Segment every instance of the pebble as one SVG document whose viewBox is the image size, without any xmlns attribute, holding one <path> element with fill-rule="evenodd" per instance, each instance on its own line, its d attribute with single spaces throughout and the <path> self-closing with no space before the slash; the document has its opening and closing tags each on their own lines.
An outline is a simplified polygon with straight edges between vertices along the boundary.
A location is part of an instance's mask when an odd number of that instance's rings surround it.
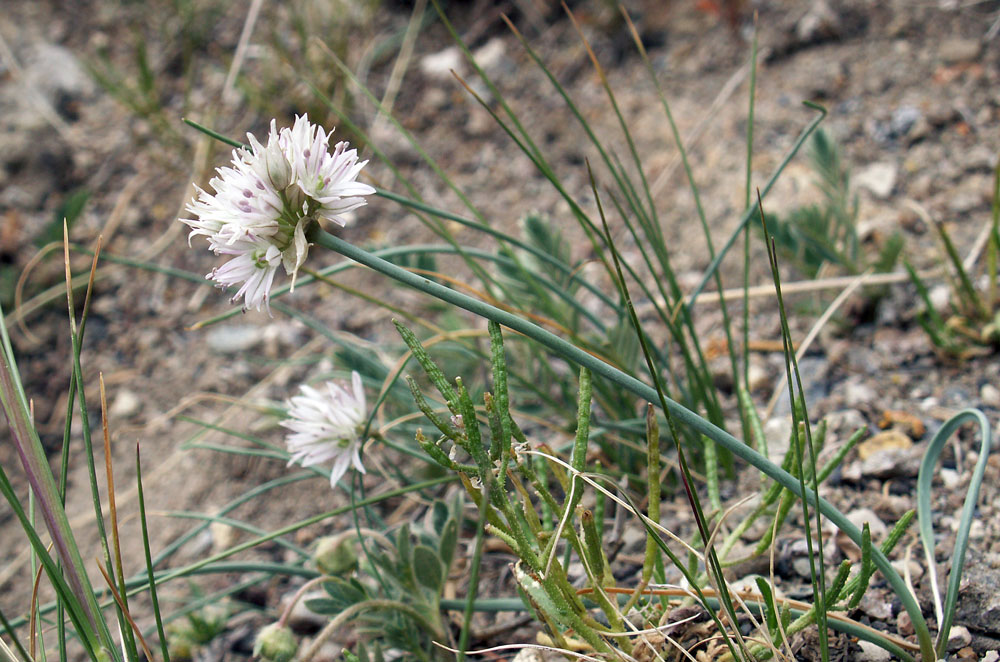
<svg viewBox="0 0 1000 662">
<path fill-rule="evenodd" d="M 142 402 L 138 395 L 132 391 L 127 389 L 122 389 L 118 393 L 109 409 L 109 416 L 113 419 L 126 419 L 138 413 L 142 406 Z"/>
<path fill-rule="evenodd" d="M 940 312 L 946 310 L 951 297 L 951 288 L 945 284 L 938 284 L 929 289 L 928 297 L 934 309 Z"/>
<path fill-rule="evenodd" d="M 806 579 L 811 579 L 811 566 L 808 557 L 800 557 L 793 560 L 792 565 L 794 571 L 800 576 Z"/>
<path fill-rule="evenodd" d="M 955 64 L 975 60 L 980 54 L 982 45 L 979 39 L 963 38 L 943 39 L 938 48 L 938 56 L 944 64 Z"/>
<path fill-rule="evenodd" d="M 874 619 L 887 622 L 892 618 L 893 612 L 891 603 L 887 601 L 885 593 L 881 591 L 871 590 L 867 590 L 861 599 L 859 606 L 862 612 Z"/>
<path fill-rule="evenodd" d="M 305 604 L 308 600 L 329 598 L 325 591 L 311 591 L 298 600 L 292 608 L 287 623 L 290 628 L 297 632 L 316 632 L 329 622 L 329 616 L 317 614 L 308 609 Z M 298 591 L 291 591 L 282 597 L 281 603 L 283 611 Z"/>
<path fill-rule="evenodd" d="M 907 572 L 912 580 L 918 580 L 924 575 L 924 569 L 922 565 L 916 561 L 912 560 L 907 561 L 903 559 L 891 560 L 891 564 L 898 573 L 905 578 Z M 906 614 L 905 610 L 900 614 Z"/>
<path fill-rule="evenodd" d="M 949 651 L 954 651 L 968 646 L 971 642 L 971 634 L 966 626 L 958 625 L 953 625 L 949 634 L 948 647 Z"/>
<path fill-rule="evenodd" d="M 892 659 L 891 654 L 886 650 L 871 642 L 859 640 L 858 644 L 861 649 L 861 653 L 857 657 L 858 662 L 887 662 Z"/>
<path fill-rule="evenodd" d="M 38 43 L 27 58 L 24 73 L 26 82 L 43 97 L 49 105 L 58 111 L 69 101 L 88 96 L 94 92 L 94 82 L 71 51 L 59 45 L 44 43 Z"/>
<path fill-rule="evenodd" d="M 857 450 L 858 457 L 864 461 L 870 460 L 879 454 L 897 450 L 905 450 L 910 448 L 914 445 L 912 439 L 897 428 L 893 428 L 878 433 L 858 445 Z"/>
<path fill-rule="evenodd" d="M 496 75 L 502 73 L 506 73 L 512 70 L 514 66 L 510 59 L 506 57 L 506 50 L 505 43 L 500 37 L 493 37 L 485 44 L 472 53 L 477 64 L 486 72 L 491 75 Z"/>
<path fill-rule="evenodd" d="M 429 54 L 421 58 L 419 66 L 421 71 L 429 77 L 445 80 L 451 77 L 452 70 L 460 74 L 463 72 L 464 59 L 461 50 L 456 46 L 451 46 L 435 53 Z"/>
<path fill-rule="evenodd" d="M 962 166 L 968 171 L 980 171 L 991 173 L 996 165 L 997 161 L 997 155 L 985 145 L 974 145 L 964 152 L 961 161 Z M 985 183 L 987 189 L 990 177 L 988 177 Z"/>
<path fill-rule="evenodd" d="M 801 43 L 808 44 L 823 39 L 833 38 L 841 34 L 842 28 L 838 13 L 832 10 L 829 4 L 824 0 L 814 0 L 808 10 L 796 24 L 795 28 L 796 36 Z"/>
<path fill-rule="evenodd" d="M 922 117 L 921 113 L 916 107 L 910 106 L 901 106 L 892 113 L 890 121 L 890 131 L 893 136 L 898 137 L 906 136 Z"/>
<path fill-rule="evenodd" d="M 869 508 L 860 508 L 852 511 L 846 515 L 847 519 L 860 529 L 867 521 L 873 540 L 880 540 L 888 533 L 888 528 L 875 512 Z"/>
<path fill-rule="evenodd" d="M 751 361 L 747 373 L 748 381 L 751 392 L 756 392 L 761 391 L 771 384 L 771 376 L 767 369 L 755 361 Z"/>
<path fill-rule="evenodd" d="M 960 476 L 954 469 L 942 468 L 937 472 L 945 488 L 952 489 L 958 486 L 960 482 Z"/>
<path fill-rule="evenodd" d="M 239 354 L 250 350 L 263 341 L 264 337 L 264 327 L 249 325 L 229 325 L 216 327 L 209 331 L 206 338 L 206 342 L 213 351 L 223 354 Z"/>
<path fill-rule="evenodd" d="M 845 404 L 849 407 L 854 408 L 865 407 L 875 403 L 877 399 L 877 395 L 874 389 L 867 384 L 853 380 L 846 382 L 844 393 Z"/>
<path fill-rule="evenodd" d="M 898 174 L 898 166 L 891 162 L 877 162 L 868 165 L 857 172 L 854 177 L 854 183 L 859 187 L 869 190 L 876 198 L 887 199 L 892 193 L 896 185 Z"/>
</svg>

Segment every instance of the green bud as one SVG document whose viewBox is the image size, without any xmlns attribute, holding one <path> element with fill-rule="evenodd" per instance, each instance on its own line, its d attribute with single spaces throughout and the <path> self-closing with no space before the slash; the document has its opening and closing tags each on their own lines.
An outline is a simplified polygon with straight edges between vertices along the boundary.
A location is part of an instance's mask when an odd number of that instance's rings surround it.
<svg viewBox="0 0 1000 662">
<path fill-rule="evenodd" d="M 337 576 L 347 572 L 355 567 L 358 559 L 353 546 L 353 540 L 349 538 L 339 537 L 324 537 L 319 541 L 314 558 L 318 569 L 325 575 Z"/>
<path fill-rule="evenodd" d="M 298 647 L 298 643 L 289 627 L 276 622 L 263 628 L 259 633 L 256 639 L 253 652 L 254 656 L 258 656 L 270 662 L 289 662 L 294 656 Z"/>
</svg>

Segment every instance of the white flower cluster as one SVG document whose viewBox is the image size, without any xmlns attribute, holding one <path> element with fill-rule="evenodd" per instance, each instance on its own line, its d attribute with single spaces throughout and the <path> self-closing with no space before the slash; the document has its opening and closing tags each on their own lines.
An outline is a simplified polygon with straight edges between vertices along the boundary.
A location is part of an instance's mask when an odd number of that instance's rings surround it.
<svg viewBox="0 0 1000 662">
<path fill-rule="evenodd" d="M 266 146 L 248 133 L 250 149 L 234 149 L 232 167 L 218 167 L 216 177 L 209 182 L 214 194 L 199 188 L 197 198 L 186 209 L 197 218 L 180 219 L 191 228 L 189 239 L 200 234 L 208 239 L 210 249 L 218 255 L 233 256 L 226 262 L 206 275 L 222 288 L 240 286 L 232 301 L 243 298 L 243 308 L 269 309 L 269 293 L 279 265 L 291 276 L 293 289 L 298 270 L 305 260 L 309 247 L 305 232 L 312 221 L 323 219 L 344 226 L 344 214 L 365 204 L 364 196 L 375 192 L 374 187 L 355 181 L 367 161 L 358 161 L 357 151 L 340 141 L 329 151 L 330 134 L 304 116 L 297 117 L 292 128 L 278 129 L 272 119 Z"/>
<path fill-rule="evenodd" d="M 360 473 L 366 473 L 360 458 L 363 429 L 367 420 L 366 400 L 360 375 L 355 370 L 352 374 L 352 393 L 336 382 L 327 382 L 320 390 L 303 384 L 300 394 L 288 400 L 289 418 L 280 423 L 291 432 L 285 439 L 291 456 L 289 464 L 297 462 L 306 467 L 334 460 L 330 478 L 331 487 L 335 486 L 352 464 Z"/>
</svg>

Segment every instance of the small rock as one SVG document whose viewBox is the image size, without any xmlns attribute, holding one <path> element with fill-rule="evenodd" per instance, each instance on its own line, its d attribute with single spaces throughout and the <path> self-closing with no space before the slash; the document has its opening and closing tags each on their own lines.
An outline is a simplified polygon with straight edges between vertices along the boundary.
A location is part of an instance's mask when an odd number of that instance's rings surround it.
<svg viewBox="0 0 1000 662">
<path fill-rule="evenodd" d="M 626 527 L 622 535 L 623 549 L 627 552 L 637 551 L 645 546 L 647 537 L 647 533 L 645 529 L 637 526 Z"/>
<path fill-rule="evenodd" d="M 895 137 L 901 137 L 906 136 L 922 117 L 921 113 L 916 107 L 910 106 L 902 106 L 893 111 L 890 121 L 890 132 Z"/>
<path fill-rule="evenodd" d="M 768 447 L 768 454 L 772 462 L 780 464 L 788 450 L 792 426 L 791 416 L 779 416 L 772 418 L 765 423 L 764 428 L 764 432 Z"/>
<path fill-rule="evenodd" d="M 761 391 L 771 384 L 771 377 L 767 369 L 755 361 L 751 361 L 747 373 L 749 387 L 751 392 L 756 392 Z"/>
<path fill-rule="evenodd" d="M 861 653 L 857 657 L 858 662 L 887 662 L 893 658 L 890 653 L 876 644 L 859 639 L 858 644 L 861 649 Z"/>
<path fill-rule="evenodd" d="M 947 307 L 950 301 L 951 293 L 951 288 L 945 284 L 939 284 L 934 286 L 930 289 L 928 297 L 933 307 L 938 311 L 944 311 Z"/>
<path fill-rule="evenodd" d="M 109 409 L 108 414 L 113 419 L 127 419 L 139 412 L 142 406 L 142 402 L 138 395 L 132 391 L 127 389 L 121 389 Z"/>
<path fill-rule="evenodd" d="M 891 560 L 891 564 L 898 573 L 905 578 L 908 573 L 910 580 L 918 580 L 924 575 L 924 569 L 922 565 L 916 561 L 911 559 L 908 561 L 902 559 Z M 900 613 L 906 613 L 905 610 Z"/>
<path fill-rule="evenodd" d="M 949 634 L 948 647 L 948 651 L 956 651 L 967 646 L 971 643 L 971 634 L 966 626 L 957 625 L 953 625 Z"/>
<path fill-rule="evenodd" d="M 806 579 L 810 579 L 812 577 L 811 570 L 811 566 L 808 558 L 804 557 L 800 557 L 793 560 L 792 565 L 794 571 L 800 576 Z"/>
<path fill-rule="evenodd" d="M 1000 651 L 994 650 L 990 650 L 985 653 L 981 658 L 980 662 L 1000 662 Z"/>
<path fill-rule="evenodd" d="M 67 104 L 91 94 L 94 89 L 94 82 L 72 52 L 61 46 L 40 42 L 27 57 L 24 71 L 25 81 L 35 90 L 40 93 L 48 104 L 65 115 Z"/>
<path fill-rule="evenodd" d="M 961 160 L 961 165 L 968 171 L 983 171 L 991 173 L 995 167 L 997 162 L 997 156 L 995 152 L 985 145 L 975 145 L 964 151 Z M 986 183 L 986 188 L 990 188 L 988 179 Z"/>
<path fill-rule="evenodd" d="M 846 437 L 851 435 L 860 428 L 867 424 L 861 412 L 856 409 L 843 409 L 831 412 L 824 417 L 830 430 Z"/>
<path fill-rule="evenodd" d="M 875 512 L 868 508 L 859 508 L 846 515 L 849 521 L 861 530 L 866 522 L 871 532 L 872 540 L 877 542 L 884 538 L 888 530 L 886 525 Z M 835 544 L 842 554 L 854 563 L 860 562 L 862 556 L 861 549 L 843 530 L 837 530 L 834 539 Z"/>
<path fill-rule="evenodd" d="M 888 199 L 895 187 L 899 168 L 892 162 L 877 162 L 868 165 L 856 173 L 853 180 L 857 186 L 869 190 L 877 199 Z"/>
<path fill-rule="evenodd" d="M 979 56 L 982 45 L 979 39 L 955 38 L 942 40 L 938 48 L 938 56 L 944 64 L 955 64 L 975 60 Z"/>
<path fill-rule="evenodd" d="M 951 212 L 957 215 L 962 215 L 977 209 L 983 202 L 982 197 L 978 192 L 972 191 L 957 191 L 947 197 L 947 209 Z"/>
<path fill-rule="evenodd" d="M 287 625 L 294 631 L 301 633 L 307 633 L 319 631 L 329 621 L 329 617 L 312 612 L 305 604 L 308 600 L 330 598 L 326 591 L 313 591 L 306 594 L 296 602 L 291 611 L 287 620 Z M 283 596 L 281 601 L 282 611 L 298 592 L 292 591 Z"/>
<path fill-rule="evenodd" d="M 248 325 L 232 325 L 230 326 L 220 326 L 212 329 L 207 335 L 206 342 L 213 351 L 223 354 L 238 354 L 248 351 L 264 340 L 263 327 Z"/>
<path fill-rule="evenodd" d="M 921 115 L 912 126 L 905 134 L 906 139 L 909 144 L 913 144 L 926 138 L 931 134 L 933 128 L 930 122 Z"/>
<path fill-rule="evenodd" d="M 996 638 L 1000 638 L 1000 592 L 996 591 L 1000 583 L 1000 569 L 986 561 L 971 555 L 964 570 L 960 587 L 961 598 L 957 603 L 955 615 L 956 622 L 959 622 L 980 633 Z"/>
<path fill-rule="evenodd" d="M 807 44 L 826 39 L 836 38 L 841 32 L 842 28 L 838 15 L 825 0 L 815 0 L 807 11 L 797 23 L 795 27 L 796 36 L 801 43 Z"/>
<path fill-rule="evenodd" d="M 436 53 L 428 54 L 421 58 L 420 63 L 420 70 L 430 78 L 445 79 L 450 78 L 452 69 L 461 75 L 464 62 L 463 54 L 457 46 L 451 46 Z"/>
<path fill-rule="evenodd" d="M 874 619 L 887 622 L 892 618 L 893 613 L 891 601 L 887 600 L 884 592 L 876 590 L 867 590 L 861 599 L 859 606 L 862 612 Z"/>
<path fill-rule="evenodd" d="M 960 482 L 960 476 L 954 469 L 942 468 L 937 472 L 945 488 L 950 489 L 957 487 Z"/>
<path fill-rule="evenodd" d="M 236 529 L 230 525 L 216 521 L 209 524 L 209 531 L 212 537 L 212 541 L 211 545 L 213 554 L 217 554 L 227 549 L 233 545 L 235 541 L 237 533 Z"/>
<path fill-rule="evenodd" d="M 512 67 L 512 64 L 506 56 L 505 42 L 500 37 L 493 37 L 485 44 L 476 50 L 473 54 L 475 61 L 483 70 L 492 75 Z"/>
<path fill-rule="evenodd" d="M 846 383 L 844 392 L 845 404 L 849 407 L 856 408 L 868 406 L 873 404 L 878 400 L 878 396 L 873 388 L 867 384 L 853 380 Z"/>
<path fill-rule="evenodd" d="M 533 648 L 524 648 L 519 651 L 512 660 L 512 662 L 544 662 L 544 658 L 542 653 L 539 649 Z"/>
<path fill-rule="evenodd" d="M 845 481 L 858 482 L 864 477 L 869 477 L 882 479 L 895 478 L 911 478 L 917 476 L 921 460 L 920 448 L 914 447 L 906 449 L 896 448 L 883 450 L 876 453 L 864 460 L 857 460 L 843 466 L 842 477 Z"/>
<path fill-rule="evenodd" d="M 906 610 L 901 610 L 897 616 L 897 620 L 896 624 L 898 633 L 904 637 L 908 637 L 914 634 L 915 631 L 913 625 L 912 620 L 909 614 Z"/>
<path fill-rule="evenodd" d="M 860 508 L 854 510 L 847 514 L 847 519 L 860 529 L 864 523 L 868 523 L 872 536 L 873 540 L 880 540 L 888 531 L 886 524 L 878 517 L 876 513 L 869 508 Z"/>
<path fill-rule="evenodd" d="M 885 410 L 878 424 L 880 428 L 885 429 L 892 427 L 897 427 L 910 436 L 919 439 L 925 434 L 926 429 L 921 419 L 917 416 L 909 412 L 897 410 Z"/>
</svg>

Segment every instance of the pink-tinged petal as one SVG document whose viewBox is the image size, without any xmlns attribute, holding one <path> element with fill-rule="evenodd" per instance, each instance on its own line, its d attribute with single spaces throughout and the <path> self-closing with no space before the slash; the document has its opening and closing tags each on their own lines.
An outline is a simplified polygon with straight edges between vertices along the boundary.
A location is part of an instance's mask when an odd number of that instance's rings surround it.
<svg viewBox="0 0 1000 662">
<path fill-rule="evenodd" d="M 332 460 L 331 485 L 335 485 L 352 466 L 361 473 L 365 472 L 360 455 L 362 440 L 360 436 L 367 421 L 366 403 L 362 380 L 358 372 L 352 372 L 350 392 L 337 382 L 327 382 L 321 390 L 304 384 L 300 390 L 300 394 L 290 398 L 287 403 L 289 418 L 279 423 L 291 432 L 286 437 L 290 458 L 289 464 L 298 462 L 303 466 L 310 466 Z"/>
</svg>

